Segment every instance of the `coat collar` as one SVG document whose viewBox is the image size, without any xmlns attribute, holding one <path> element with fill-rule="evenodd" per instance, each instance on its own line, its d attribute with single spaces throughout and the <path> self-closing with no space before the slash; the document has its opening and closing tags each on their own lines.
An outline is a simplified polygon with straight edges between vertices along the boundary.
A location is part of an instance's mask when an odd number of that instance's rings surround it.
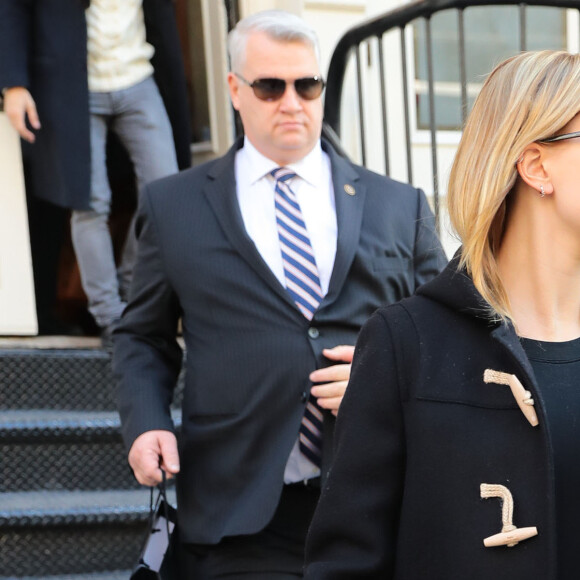
<svg viewBox="0 0 580 580">
<path fill-rule="evenodd" d="M 358 245 L 362 220 L 366 190 L 355 167 L 346 160 L 338 155 L 329 143 L 322 139 L 322 148 L 330 158 L 335 199 L 338 231 L 336 256 L 327 294 L 320 305 L 319 310 L 335 301 L 340 293 L 354 258 Z M 237 150 L 243 145 L 243 139 L 238 139 L 226 155 L 210 165 L 207 174 L 209 181 L 204 191 L 205 195 L 230 242 L 264 281 L 292 307 L 301 321 L 306 321 L 288 294 L 262 258 L 245 229 L 240 209 L 237 202 L 234 163 Z"/>
<path fill-rule="evenodd" d="M 484 320 L 493 325 L 489 317 L 489 309 L 487 304 L 475 287 L 465 269 L 459 269 L 460 249 L 442 272 L 432 280 L 426 283 L 417 290 L 417 294 L 425 296 L 452 309 L 476 318 Z"/>
<path fill-rule="evenodd" d="M 489 327 L 492 338 L 500 343 L 511 355 L 527 383 L 532 385 L 537 392 L 534 374 L 528 359 L 511 322 L 499 322 L 491 320 L 488 305 L 476 288 L 466 270 L 459 267 L 459 262 L 461 249 L 459 249 L 453 258 L 439 276 L 423 285 L 417 290 L 417 294 L 425 296 L 454 310 L 478 320 Z"/>
</svg>

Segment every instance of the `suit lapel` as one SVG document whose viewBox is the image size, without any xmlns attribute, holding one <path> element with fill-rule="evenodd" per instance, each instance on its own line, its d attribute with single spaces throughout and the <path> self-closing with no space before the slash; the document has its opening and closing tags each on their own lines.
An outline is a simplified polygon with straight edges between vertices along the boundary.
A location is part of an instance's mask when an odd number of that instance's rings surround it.
<svg viewBox="0 0 580 580">
<path fill-rule="evenodd" d="M 237 199 L 234 167 L 236 150 L 240 148 L 242 142 L 240 139 L 225 156 L 212 166 L 208 174 L 210 180 L 204 191 L 205 196 L 222 228 L 224 234 L 230 243 L 271 289 L 291 305 L 300 319 L 304 318 L 287 292 L 262 258 L 254 243 L 246 231 Z"/>
<path fill-rule="evenodd" d="M 323 141 L 322 142 L 323 148 L 329 156 L 331 161 L 333 185 L 334 189 L 338 231 L 337 240 L 337 247 L 333 270 L 330 281 L 328 292 L 320 306 L 323 307 L 332 303 L 339 295 L 351 266 L 359 244 L 359 240 L 366 195 L 366 187 L 360 180 L 360 176 L 350 164 Z"/>
<path fill-rule="evenodd" d="M 270 288 L 291 306 L 300 320 L 304 318 L 285 289 L 264 261 L 246 231 L 237 199 L 234 167 L 235 155 L 242 143 L 240 139 L 226 155 L 212 166 L 208 174 L 210 180 L 204 191 L 205 196 L 230 243 Z M 321 145 L 330 158 L 335 199 L 338 232 L 336 254 L 328 292 L 321 303 L 320 308 L 331 304 L 339 295 L 351 266 L 358 247 L 366 192 L 366 188 L 354 168 L 323 141 Z"/>
</svg>

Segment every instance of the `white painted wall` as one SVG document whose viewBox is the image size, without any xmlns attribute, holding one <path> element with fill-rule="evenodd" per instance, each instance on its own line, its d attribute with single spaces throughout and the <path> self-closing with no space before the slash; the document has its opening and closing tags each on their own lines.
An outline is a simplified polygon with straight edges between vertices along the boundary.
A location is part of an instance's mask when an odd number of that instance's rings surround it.
<svg viewBox="0 0 580 580">
<path fill-rule="evenodd" d="M 37 326 L 32 269 L 28 231 L 26 202 L 19 137 L 8 121 L 4 113 L 0 113 L 0 335 L 33 335 L 37 333 Z"/>
</svg>

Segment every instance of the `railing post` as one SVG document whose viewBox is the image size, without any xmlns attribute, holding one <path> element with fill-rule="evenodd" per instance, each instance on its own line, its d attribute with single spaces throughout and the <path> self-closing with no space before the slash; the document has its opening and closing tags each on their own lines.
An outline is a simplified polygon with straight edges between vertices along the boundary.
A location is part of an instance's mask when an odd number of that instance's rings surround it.
<svg viewBox="0 0 580 580">
<path fill-rule="evenodd" d="M 522 3 L 519 6 L 520 28 L 520 50 L 523 51 L 527 50 L 527 30 L 526 15 L 527 17 L 526 8 L 526 4 Z"/>
<path fill-rule="evenodd" d="M 362 68 L 360 52 L 361 47 L 359 42 L 356 48 L 356 58 L 357 80 L 357 90 L 359 114 L 359 127 L 361 150 L 361 155 L 362 165 L 366 165 L 366 142 L 364 116 L 364 111 L 362 87 Z"/>
<path fill-rule="evenodd" d="M 459 56 L 460 73 L 461 93 L 462 123 L 462 127 L 465 125 L 468 107 L 467 98 L 467 76 L 466 71 L 465 48 L 464 12 L 463 7 L 458 10 L 458 24 Z"/>
<path fill-rule="evenodd" d="M 426 40 L 428 72 L 428 94 L 430 121 L 431 152 L 432 162 L 433 188 L 433 195 L 434 209 L 436 224 L 436 229 L 439 234 L 440 232 L 439 199 L 438 182 L 437 145 L 437 134 L 435 112 L 435 102 L 434 79 L 432 42 L 431 25 L 431 16 L 425 17 L 426 31 Z"/>
<path fill-rule="evenodd" d="M 400 27 L 402 65 L 403 86 L 404 114 L 406 147 L 407 163 L 407 178 L 409 183 L 413 182 L 411 141 L 409 117 L 409 94 L 408 96 L 409 86 L 407 64 L 407 54 L 405 36 L 405 26 Z"/>
<path fill-rule="evenodd" d="M 377 35 L 379 60 L 379 72 L 380 88 L 382 119 L 383 142 L 384 152 L 385 174 L 390 175 L 390 162 L 389 157 L 387 107 L 387 101 L 385 79 L 385 68 L 383 48 L 383 39 L 382 35 Z"/>
</svg>

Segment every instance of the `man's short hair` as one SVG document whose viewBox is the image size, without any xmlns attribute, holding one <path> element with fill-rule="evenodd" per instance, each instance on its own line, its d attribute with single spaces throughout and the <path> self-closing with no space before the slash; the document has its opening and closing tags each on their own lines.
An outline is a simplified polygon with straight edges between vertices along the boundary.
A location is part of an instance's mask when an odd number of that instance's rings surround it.
<svg viewBox="0 0 580 580">
<path fill-rule="evenodd" d="M 252 33 L 262 32 L 274 40 L 284 42 L 300 42 L 313 47 L 318 63 L 320 54 L 318 39 L 315 31 L 301 18 L 294 14 L 279 10 L 268 10 L 259 12 L 249 16 L 238 22 L 235 28 L 231 30 L 228 36 L 228 50 L 231 70 L 239 73 L 245 61 L 246 47 L 248 38 Z"/>
</svg>

